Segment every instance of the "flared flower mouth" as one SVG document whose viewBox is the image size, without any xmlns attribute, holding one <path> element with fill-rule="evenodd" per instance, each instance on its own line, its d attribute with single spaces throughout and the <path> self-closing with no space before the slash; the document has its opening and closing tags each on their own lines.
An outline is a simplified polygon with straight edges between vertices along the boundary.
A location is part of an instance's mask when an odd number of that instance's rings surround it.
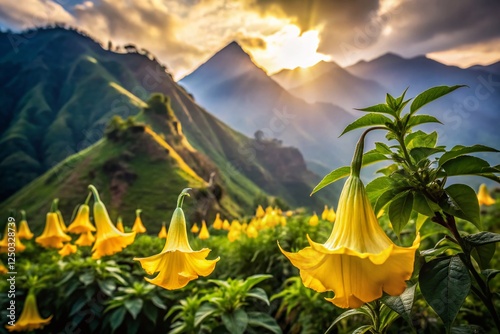
<svg viewBox="0 0 500 334">
<path fill-rule="evenodd" d="M 43 247 L 50 248 L 55 248 L 59 249 L 63 247 L 63 242 L 67 242 L 71 241 L 71 237 L 64 233 L 61 227 L 57 213 L 53 212 L 47 213 L 46 224 L 43 233 L 34 240 Z"/>
<path fill-rule="evenodd" d="M 144 258 L 134 258 L 134 260 L 139 261 L 143 269 L 150 275 L 158 273 L 155 278 L 145 278 L 145 280 L 168 290 L 179 289 L 187 285 L 192 280 L 196 279 L 200 276 L 207 276 L 212 273 L 219 258 L 212 260 L 207 260 L 210 249 L 205 248 L 198 251 L 192 250 L 187 237 L 187 230 L 185 218 L 182 208 L 183 197 L 188 195 L 189 188 L 183 190 L 179 196 L 177 207 L 173 213 L 168 232 L 168 236 L 163 249 L 159 254 Z"/>
<path fill-rule="evenodd" d="M 313 241 L 307 236 L 310 245 L 296 253 L 285 252 L 280 246 L 281 251 L 300 271 L 300 275 L 304 285 L 319 292 L 331 291 L 335 292 L 335 297 L 327 300 L 342 308 L 356 308 L 381 297 L 384 291 L 391 295 L 400 295 L 406 289 L 406 280 L 410 279 L 413 271 L 415 252 L 419 247 L 420 239 L 418 235 L 410 248 L 396 246 L 379 225 L 377 219 L 369 201 L 364 187 L 358 176 L 351 176 L 346 182 L 340 196 L 336 220 L 330 236 L 324 244 L 320 244 Z"/>
<path fill-rule="evenodd" d="M 95 201 L 93 209 L 94 213 L 94 218 L 97 230 L 94 245 L 92 249 L 92 259 L 98 259 L 103 256 L 112 255 L 121 251 L 126 247 L 134 242 L 136 233 L 135 232 L 127 233 L 120 232 L 112 223 L 105 206 L 101 201 L 95 187 L 89 186 L 90 190 L 94 193 L 94 197 Z"/>
<path fill-rule="evenodd" d="M 179 289 L 185 286 L 192 280 L 196 279 L 200 276 L 207 276 L 211 274 L 215 268 L 216 262 L 218 262 L 219 258 L 212 260 L 205 260 L 210 252 L 210 249 L 205 248 L 198 251 L 188 251 L 188 252 L 176 250 L 163 252 L 153 256 L 145 258 L 133 258 L 140 262 L 144 270 L 150 275 L 158 273 L 156 277 L 152 278 L 145 278 L 146 281 L 169 290 Z"/>
<path fill-rule="evenodd" d="M 80 234 L 85 233 L 89 231 L 94 232 L 96 231 L 95 227 L 91 224 L 89 216 L 90 212 L 90 207 L 86 204 L 84 204 L 79 207 L 76 217 L 72 223 L 67 227 L 67 232 L 76 234 Z"/>
<path fill-rule="evenodd" d="M 19 318 L 13 326 L 4 326 L 10 331 L 30 331 L 42 328 L 50 322 L 52 318 L 52 315 L 45 319 L 41 318 L 38 309 L 35 295 L 31 290 L 27 296 L 25 302 L 22 312 Z"/>
</svg>

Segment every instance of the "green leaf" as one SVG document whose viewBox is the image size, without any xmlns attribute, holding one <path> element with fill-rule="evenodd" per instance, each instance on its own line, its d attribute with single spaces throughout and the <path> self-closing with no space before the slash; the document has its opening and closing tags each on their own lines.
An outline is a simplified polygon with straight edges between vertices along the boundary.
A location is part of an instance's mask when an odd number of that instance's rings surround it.
<svg viewBox="0 0 500 334">
<path fill-rule="evenodd" d="M 500 274 L 500 270 L 492 269 L 484 269 L 486 270 L 482 270 L 481 273 L 486 279 L 486 282 L 489 283 L 489 281 L 499 274 Z"/>
<path fill-rule="evenodd" d="M 484 173 L 499 173 L 500 171 L 490 166 L 488 162 L 482 159 L 473 156 L 463 155 L 449 160 L 444 163 L 442 167 L 445 171 L 447 176 L 466 175 L 472 175 Z"/>
<path fill-rule="evenodd" d="M 381 113 L 383 113 L 388 114 L 395 117 L 396 116 L 396 112 L 390 108 L 387 104 L 380 104 L 369 107 L 358 109 L 357 110 L 368 112 Z"/>
<path fill-rule="evenodd" d="M 111 279 L 106 279 L 104 280 L 97 280 L 97 282 L 102 292 L 108 296 L 112 296 L 116 288 L 116 282 Z"/>
<path fill-rule="evenodd" d="M 144 313 L 147 318 L 151 321 L 153 325 L 157 325 L 156 324 L 158 313 L 158 309 L 151 303 L 145 303 L 144 306 Z"/>
<path fill-rule="evenodd" d="M 429 217 L 433 217 L 435 212 L 440 210 L 439 206 L 431 200 L 429 199 L 424 195 L 418 192 L 417 191 L 414 195 L 414 209 L 420 214 Z"/>
<path fill-rule="evenodd" d="M 390 178 L 386 176 L 376 178 L 366 185 L 366 191 L 370 200 L 370 201 L 373 205 L 375 204 L 377 199 L 386 191 L 391 187 L 392 183 Z"/>
<path fill-rule="evenodd" d="M 166 306 L 161 299 L 161 298 L 155 295 L 156 296 L 151 297 L 151 302 L 157 307 L 166 310 L 167 307 Z"/>
<path fill-rule="evenodd" d="M 463 237 L 464 240 L 473 247 L 485 245 L 487 244 L 500 242 L 500 234 L 484 231 L 475 234 L 471 234 Z"/>
<path fill-rule="evenodd" d="M 482 145 L 464 146 L 458 145 L 454 147 L 450 150 L 451 151 L 445 153 L 441 156 L 439 160 L 439 164 L 442 165 L 447 161 L 456 157 L 467 154 L 471 153 L 486 152 L 500 152 L 496 149 L 486 146 Z"/>
<path fill-rule="evenodd" d="M 248 290 L 249 290 L 255 285 L 265 280 L 269 279 L 273 277 L 272 275 L 263 274 L 259 274 L 257 275 L 253 275 L 249 277 L 246 278 L 243 284 L 243 287 Z"/>
<path fill-rule="evenodd" d="M 425 105 L 443 96 L 452 92 L 457 89 L 466 86 L 464 85 L 456 85 L 454 86 L 441 86 L 433 87 L 419 94 L 413 101 L 410 107 L 410 114 L 414 114 L 416 111 Z"/>
<path fill-rule="evenodd" d="M 243 334 L 247 328 L 248 322 L 248 316 L 246 312 L 242 309 L 238 309 L 228 313 L 223 313 L 221 317 L 223 323 L 228 332 L 234 334 Z"/>
<path fill-rule="evenodd" d="M 393 227 L 394 232 L 399 236 L 402 229 L 405 227 L 409 220 L 412 211 L 413 205 L 413 195 L 411 191 L 406 191 L 397 196 L 391 203 L 389 207 L 388 215 Z"/>
<path fill-rule="evenodd" d="M 351 316 L 359 315 L 363 315 L 369 317 L 369 316 L 366 312 L 361 309 L 351 309 L 349 310 L 344 312 L 336 318 L 330 326 L 326 331 L 325 334 L 329 332 L 332 328 L 333 329 L 336 324 L 342 320 Z"/>
<path fill-rule="evenodd" d="M 279 334 L 283 333 L 281 329 L 274 318 L 267 314 L 262 312 L 249 312 L 248 315 L 248 326 L 253 327 L 261 327 L 266 329 L 272 333 Z"/>
<path fill-rule="evenodd" d="M 313 190 L 311 194 L 310 195 L 314 194 L 315 193 L 326 186 L 336 181 L 349 176 L 350 174 L 350 167 L 346 166 L 335 169 L 324 177 Z"/>
<path fill-rule="evenodd" d="M 458 256 L 442 258 L 436 259 L 424 264 L 420 270 L 419 279 L 420 287 L 422 294 L 428 303 L 440 317 L 448 331 L 457 315 L 470 290 L 471 284 L 469 273 L 467 269 Z"/>
<path fill-rule="evenodd" d="M 387 123 L 391 123 L 390 119 L 380 114 L 373 113 L 369 113 L 369 114 L 363 116 L 359 118 L 352 123 L 347 126 L 344 130 L 340 136 L 344 135 L 344 134 L 356 129 L 368 126 L 377 125 L 384 125 Z"/>
<path fill-rule="evenodd" d="M 195 326 L 198 327 L 205 319 L 209 317 L 213 314 L 217 312 L 217 310 L 214 305 L 206 304 L 202 304 L 196 312 L 195 317 Z"/>
<path fill-rule="evenodd" d="M 375 150 L 371 150 L 373 151 L 366 152 L 363 156 L 362 162 L 362 166 L 366 166 L 379 161 L 388 160 L 388 158 L 383 154 L 382 154 Z"/>
<path fill-rule="evenodd" d="M 79 276 L 79 280 L 86 286 L 87 286 L 93 283 L 95 279 L 94 273 L 92 272 L 85 272 Z"/>
<path fill-rule="evenodd" d="M 487 244 L 480 246 L 475 247 L 471 252 L 471 254 L 475 260 L 476 260 L 479 265 L 480 268 L 484 270 L 485 269 L 489 268 L 490 261 L 491 261 L 495 253 L 496 249 L 496 245 L 492 243 L 488 244 Z"/>
<path fill-rule="evenodd" d="M 268 305 L 270 305 L 268 297 L 266 292 L 261 288 L 253 288 L 253 289 L 249 291 L 246 295 L 246 297 L 249 297 L 258 299 L 262 301 Z"/>
<path fill-rule="evenodd" d="M 472 223 L 477 227 L 480 228 L 481 224 L 480 219 L 480 210 L 475 191 L 467 185 L 459 184 L 454 184 L 445 189 L 447 196 L 443 201 L 439 203 L 440 207 L 447 213 L 454 216 L 464 219 Z"/>
<path fill-rule="evenodd" d="M 435 131 L 429 134 L 423 133 L 425 132 L 418 131 L 418 136 L 412 136 L 412 139 L 408 142 L 407 147 L 408 150 L 411 150 L 413 148 L 419 147 L 423 147 L 434 148 L 435 147 L 437 143 L 438 135 Z M 413 133 L 409 135 L 406 137 L 410 137 Z"/>
<path fill-rule="evenodd" d="M 126 309 L 124 308 L 118 308 L 111 314 L 110 318 L 109 322 L 110 321 L 111 328 L 113 332 L 122 324 L 126 313 Z"/>
<path fill-rule="evenodd" d="M 415 115 L 410 118 L 406 126 L 407 129 L 410 129 L 415 126 L 426 123 L 437 123 L 441 124 L 443 123 L 436 118 L 436 117 L 429 115 Z"/>
<path fill-rule="evenodd" d="M 386 103 L 389 107 L 395 111 L 397 111 L 398 107 L 398 103 L 397 103 L 396 99 L 389 94 L 387 92 L 386 97 Z"/>
<path fill-rule="evenodd" d="M 387 295 L 381 298 L 382 303 L 386 305 L 402 317 L 412 326 L 411 314 L 411 310 L 413 305 L 416 287 L 416 283 L 412 285 L 407 287 L 405 291 L 401 295 L 397 296 L 389 296 Z"/>
<path fill-rule="evenodd" d="M 391 154 L 393 153 L 391 149 L 385 144 L 380 142 L 376 142 L 375 144 L 376 148 L 377 151 L 382 154 Z"/>
<path fill-rule="evenodd" d="M 69 315 L 70 317 L 74 315 L 80 311 L 83 307 L 83 306 L 87 304 L 87 300 L 84 298 L 79 298 L 73 305 L 71 309 L 71 311 Z"/>
<path fill-rule="evenodd" d="M 376 213 L 380 211 L 385 205 L 391 201 L 399 194 L 408 189 L 405 187 L 402 187 L 398 188 L 391 188 L 385 191 L 376 201 L 375 206 L 374 204 L 374 209 Z"/>
<path fill-rule="evenodd" d="M 362 334 L 366 333 L 374 328 L 373 327 L 372 325 L 364 325 L 359 327 L 352 332 L 352 334 Z"/>
<path fill-rule="evenodd" d="M 410 155 L 414 160 L 417 164 L 422 160 L 428 158 L 428 157 L 437 153 L 445 151 L 443 148 L 422 147 L 414 147 L 416 148 L 412 148 L 409 152 Z"/>
<path fill-rule="evenodd" d="M 125 307 L 132 316 L 134 320 L 136 319 L 137 315 L 141 312 L 143 305 L 143 300 L 139 298 L 130 298 L 132 299 L 127 299 L 124 303 Z"/>
<path fill-rule="evenodd" d="M 402 94 L 402 95 L 397 98 L 396 101 L 397 104 L 400 105 L 404 99 L 405 96 L 409 88 L 410 87 L 407 87 Z M 409 100 L 405 101 L 407 102 L 411 100 L 410 98 Z"/>
</svg>

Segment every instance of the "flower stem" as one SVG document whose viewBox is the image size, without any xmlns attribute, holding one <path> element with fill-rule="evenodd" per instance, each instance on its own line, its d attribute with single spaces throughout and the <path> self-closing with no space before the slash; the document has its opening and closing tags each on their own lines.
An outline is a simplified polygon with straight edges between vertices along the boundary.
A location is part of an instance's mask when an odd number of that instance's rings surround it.
<svg viewBox="0 0 500 334">
<path fill-rule="evenodd" d="M 94 201 L 97 202 L 101 202 L 98 191 L 97 190 L 94 185 L 90 185 L 89 184 L 88 189 L 91 191 L 94 196 Z"/>
<path fill-rule="evenodd" d="M 365 138 L 368 133 L 373 130 L 382 129 L 388 129 L 385 127 L 374 127 L 366 130 L 361 136 L 357 143 L 354 155 L 351 164 L 351 175 L 357 177 L 359 177 L 363 159 L 364 143 Z"/>
<path fill-rule="evenodd" d="M 51 208 L 51 212 L 55 213 L 56 211 L 57 213 L 58 207 L 58 203 L 59 199 L 57 198 L 55 198 L 52 203 Z"/>
<path fill-rule="evenodd" d="M 189 191 L 192 189 L 190 188 L 184 188 L 180 194 L 179 193 L 177 204 L 177 208 L 182 208 L 183 202 L 185 196 L 190 196 L 189 193 Z"/>
</svg>

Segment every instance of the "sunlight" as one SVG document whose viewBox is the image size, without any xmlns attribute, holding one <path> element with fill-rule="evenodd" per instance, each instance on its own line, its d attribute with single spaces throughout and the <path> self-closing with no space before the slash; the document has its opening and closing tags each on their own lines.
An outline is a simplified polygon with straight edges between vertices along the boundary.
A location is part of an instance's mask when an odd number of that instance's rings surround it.
<svg viewBox="0 0 500 334">
<path fill-rule="evenodd" d="M 305 68 L 312 66 L 322 60 L 330 60 L 330 56 L 320 53 L 317 51 L 320 40 L 318 30 L 310 30 L 301 34 L 300 30 L 296 25 L 288 24 L 276 33 L 266 38 L 267 48 L 264 50 L 252 50 L 252 54 L 255 60 L 270 73 L 278 71 L 284 68 L 289 69 L 293 69 L 298 67 Z"/>
</svg>

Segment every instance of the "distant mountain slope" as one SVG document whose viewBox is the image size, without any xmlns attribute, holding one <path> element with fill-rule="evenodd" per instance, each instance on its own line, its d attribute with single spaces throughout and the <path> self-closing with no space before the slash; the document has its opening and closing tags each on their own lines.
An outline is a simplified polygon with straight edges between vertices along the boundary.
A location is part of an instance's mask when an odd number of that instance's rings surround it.
<svg viewBox="0 0 500 334">
<path fill-rule="evenodd" d="M 347 161 L 346 156 L 351 154 L 348 149 L 349 145 L 342 145 L 342 141 L 337 140 L 343 127 L 353 119 L 351 115 L 339 107 L 326 103 L 320 103 L 310 104 L 290 94 L 253 63 L 249 56 L 243 51 L 239 45 L 233 42 L 221 50 L 191 74 L 182 79 L 179 83 L 193 93 L 197 101 L 211 112 L 234 128 L 250 136 L 260 130 L 268 139 L 275 138 L 283 141 L 285 145 L 291 145 L 299 148 L 307 160 L 317 160 L 332 166 Z"/>
<path fill-rule="evenodd" d="M 289 90 L 302 85 L 309 81 L 313 80 L 322 75 L 326 73 L 339 67 L 339 65 L 334 62 L 321 61 L 313 66 L 305 68 L 299 67 L 292 69 L 284 69 L 272 75 L 271 78 L 280 84 L 284 89 Z"/>
<path fill-rule="evenodd" d="M 285 171 L 271 169 L 264 163 L 275 150 L 255 149 L 258 143 L 233 130 L 197 105 L 189 94 L 175 83 L 163 66 L 141 54 L 135 53 L 121 54 L 105 50 L 97 43 L 75 31 L 56 28 L 30 31 L 31 38 L 18 45 L 16 50 L 9 47 L 0 49 L 0 112 L 5 122 L 0 123 L 0 180 L 3 184 L 0 195 L 0 200 L 10 196 L 36 177 L 69 156 L 87 147 L 102 138 L 106 125 L 114 114 L 124 118 L 139 113 L 152 93 L 160 92 L 168 96 L 171 109 L 180 123 L 186 139 L 184 145 L 192 148 L 207 157 L 217 171 L 216 180 L 234 196 L 234 211 L 251 208 L 255 197 L 264 194 L 282 197 L 294 205 L 311 205 L 323 201 L 320 197 L 311 199 L 308 194 L 318 177 L 303 169 L 303 160 L 299 152 L 284 147 L 274 156 L 283 169 L 293 165 L 302 167 Z M 295 182 L 308 191 L 298 195 L 288 189 Z M 0 45 L 9 45 L 9 39 L 20 36 L 3 33 L 0 37 Z M 168 130 L 153 122 L 156 131 L 160 134 Z M 199 176 L 208 181 L 210 170 Z M 145 119 L 146 123 L 154 120 Z"/>
<path fill-rule="evenodd" d="M 387 89 L 383 87 L 375 81 L 362 79 L 353 75 L 341 67 L 334 63 L 320 63 L 309 70 L 314 73 L 309 80 L 304 80 L 307 76 L 307 69 L 303 69 L 287 70 L 287 73 L 282 74 L 283 71 L 271 77 L 281 84 L 283 75 L 287 75 L 288 80 L 287 85 L 290 93 L 311 103 L 318 102 L 329 102 L 339 106 L 348 111 L 358 108 L 379 103 L 381 98 L 385 95 Z M 297 80 L 295 84 L 290 84 L 295 77 Z M 322 67 L 326 71 L 319 73 Z M 322 64 L 319 69 L 315 67 Z"/>
<path fill-rule="evenodd" d="M 477 70 L 494 73 L 496 74 L 500 74 L 500 61 L 489 65 L 475 65 L 468 68 L 468 69 Z"/>
<path fill-rule="evenodd" d="M 88 184 L 93 184 L 98 188 L 114 222 L 119 214 L 123 216 L 125 225 L 130 227 L 133 222 L 135 209 L 139 208 L 143 209 L 143 219 L 146 226 L 152 233 L 159 231 L 162 221 L 167 219 L 166 212 L 174 209 L 176 201 L 175 192 L 186 187 L 201 188 L 207 186 L 204 180 L 191 168 L 186 163 L 172 147 L 148 128 L 137 125 L 124 129 L 119 137 L 103 139 L 87 149 L 69 157 L 21 190 L 0 205 L 0 212 L 4 212 L 9 208 L 23 208 L 29 213 L 30 224 L 35 231 L 40 232 L 43 228 L 44 218 L 50 207 L 52 198 L 60 197 L 59 207 L 68 221 L 74 206 L 82 202 L 86 196 Z M 218 203 L 212 203 L 220 210 Z M 141 200 L 148 197 L 147 201 Z"/>
</svg>

